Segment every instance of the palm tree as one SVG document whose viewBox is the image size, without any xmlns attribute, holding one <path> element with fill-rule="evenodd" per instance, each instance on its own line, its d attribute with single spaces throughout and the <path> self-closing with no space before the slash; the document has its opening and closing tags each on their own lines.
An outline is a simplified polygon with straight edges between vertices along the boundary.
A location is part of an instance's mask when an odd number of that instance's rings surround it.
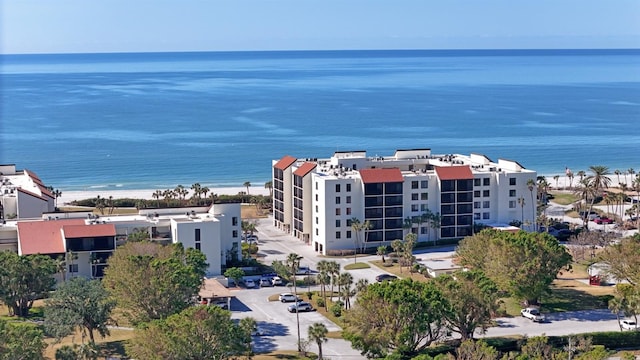
<svg viewBox="0 0 640 360">
<path fill-rule="evenodd" d="M 53 194 L 55 198 L 55 202 L 54 204 L 57 209 L 57 200 L 60 196 L 61 198 L 62 193 L 59 189 L 55 189 L 52 193 Z"/>
<path fill-rule="evenodd" d="M 246 187 L 247 191 L 247 195 L 249 195 L 249 188 L 251 185 L 252 184 L 248 181 L 247 181 L 243 183 L 243 186 Z"/>
<path fill-rule="evenodd" d="M 579 181 L 582 182 L 582 181 L 586 175 L 585 171 L 581 170 L 580 171 L 579 170 L 577 174 L 579 177 Z"/>
<path fill-rule="evenodd" d="M 350 307 L 351 286 L 353 283 L 353 276 L 348 272 L 344 272 L 339 275 L 339 285 L 342 291 L 338 291 L 342 294 L 341 295 L 344 300 L 345 309 L 349 309 Z"/>
<path fill-rule="evenodd" d="M 582 202 L 587 205 L 590 198 L 595 198 L 596 194 L 595 189 L 593 188 L 588 180 L 583 178 L 578 184 L 574 190 L 574 194 L 580 198 Z M 584 212 L 582 218 L 584 227 L 587 228 L 588 220 L 588 212 Z M 588 209 L 591 210 L 591 208 Z"/>
<path fill-rule="evenodd" d="M 327 272 L 326 270 L 324 271 L 319 271 L 318 276 L 317 274 L 316 279 L 317 283 L 321 286 L 321 292 L 325 309 L 326 311 L 328 308 L 326 297 L 326 285 L 328 285 L 331 281 L 331 277 Z"/>
<path fill-rule="evenodd" d="M 615 171 L 614 169 L 614 174 L 617 176 L 618 184 L 620 184 L 620 176 L 622 173 L 623 172 L 618 169 L 616 169 Z"/>
<path fill-rule="evenodd" d="M 356 283 L 356 289 L 357 293 L 361 293 L 361 292 L 365 291 L 369 284 L 368 280 L 363 278 L 360 278 Z"/>
<path fill-rule="evenodd" d="M 300 262 L 302 259 L 302 257 L 295 253 L 290 253 L 286 260 L 286 264 L 292 274 L 294 291 L 294 297 L 297 298 L 296 274 L 300 266 Z M 296 307 L 297 336 L 298 338 L 298 352 L 300 353 L 302 352 L 300 332 L 299 313 Z"/>
<path fill-rule="evenodd" d="M 385 259 L 384 257 L 387 251 L 387 246 L 383 245 L 379 246 L 378 245 L 376 255 L 382 256 L 381 257 L 381 259 L 383 263 L 385 263 Z"/>
<path fill-rule="evenodd" d="M 163 192 L 160 190 L 155 190 L 155 191 L 152 195 L 153 198 L 156 199 L 157 204 L 157 208 L 161 207 L 160 206 L 159 201 L 160 197 L 164 196 L 163 195 Z"/>
<path fill-rule="evenodd" d="M 334 289 L 334 285 L 337 284 L 337 278 L 340 272 L 340 265 L 337 261 L 332 261 L 328 263 L 328 270 L 327 272 L 331 278 L 331 292 L 330 296 L 332 301 L 333 301 Z"/>
<path fill-rule="evenodd" d="M 202 194 L 205 199 L 207 198 L 207 194 L 209 193 L 210 189 L 208 187 L 204 186 L 205 187 L 202 187 L 200 191 L 201 191 Z"/>
<path fill-rule="evenodd" d="M 519 205 L 521 206 L 521 223 L 520 227 L 522 228 L 522 227 L 524 223 L 524 212 L 525 200 L 523 196 L 520 196 L 517 200 Z"/>
<path fill-rule="evenodd" d="M 410 217 L 406 217 L 403 221 L 403 226 L 402 224 L 403 229 L 407 230 L 407 233 L 405 233 L 405 237 L 410 231 L 411 233 L 412 229 L 414 223 L 412 218 Z"/>
<path fill-rule="evenodd" d="M 182 205 L 187 194 L 188 194 L 188 190 L 182 185 L 177 185 L 175 189 L 174 190 L 175 193 L 178 197 L 180 201 L 181 206 Z"/>
<path fill-rule="evenodd" d="M 560 188 L 559 187 L 558 183 L 559 179 L 559 175 L 554 175 L 553 178 L 555 180 L 556 184 L 556 189 Z"/>
<path fill-rule="evenodd" d="M 441 225 L 442 217 L 439 212 L 436 212 L 431 215 L 430 223 L 430 227 L 434 229 L 435 231 L 434 245 L 436 245 L 439 235 L 438 230 L 440 229 Z"/>
<path fill-rule="evenodd" d="M 635 173 L 634 169 L 633 168 L 629 168 L 627 171 L 627 174 L 629 174 L 632 181 L 633 181 L 633 176 Z"/>
<path fill-rule="evenodd" d="M 574 176 L 573 172 L 569 170 L 566 174 L 569 179 L 569 189 L 572 189 L 572 184 Z"/>
<path fill-rule="evenodd" d="M 66 269 L 67 264 L 66 257 L 64 256 L 58 256 L 55 261 L 56 268 L 56 272 L 60 274 L 63 282 L 66 282 L 66 275 L 67 267 Z"/>
<path fill-rule="evenodd" d="M 193 194 L 192 199 L 196 205 L 199 205 L 200 195 L 201 197 L 202 188 L 201 184 L 197 183 L 193 183 L 195 184 L 192 184 L 191 189 L 193 190 Z"/>
<path fill-rule="evenodd" d="M 536 202 L 534 202 L 533 195 L 533 188 L 534 190 L 536 184 L 534 180 L 532 179 L 528 179 L 526 184 L 530 192 L 532 208 L 532 220 L 534 223 L 534 231 L 536 230 L 535 221 L 536 209 L 535 204 L 536 206 Z"/>
<path fill-rule="evenodd" d="M 354 241 L 354 263 L 358 262 L 357 261 L 357 253 L 359 245 L 359 241 L 360 233 L 362 229 L 362 224 L 360 220 L 356 217 L 350 218 L 351 226 L 355 236 L 353 237 Z"/>
<path fill-rule="evenodd" d="M 323 358 L 322 347 L 322 343 L 328 341 L 327 335 L 328 331 L 326 327 L 323 323 L 315 323 L 308 327 L 308 335 L 310 340 L 316 342 L 319 350 L 318 355 L 318 360 L 322 360 Z"/>
<path fill-rule="evenodd" d="M 267 181 L 266 183 L 265 181 L 264 188 L 265 188 L 269 190 L 269 195 L 272 199 L 273 195 L 273 182 L 271 181 Z"/>
</svg>

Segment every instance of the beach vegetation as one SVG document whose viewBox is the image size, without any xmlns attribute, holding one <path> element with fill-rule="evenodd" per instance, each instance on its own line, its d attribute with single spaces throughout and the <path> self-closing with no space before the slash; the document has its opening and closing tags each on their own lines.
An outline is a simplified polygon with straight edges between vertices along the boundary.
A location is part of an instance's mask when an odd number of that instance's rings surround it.
<svg viewBox="0 0 640 360">
<path fill-rule="evenodd" d="M 156 319 L 162 319 L 179 312 L 191 305 L 201 286 L 208 265 L 204 254 L 192 248 L 184 249 L 181 244 L 163 245 L 144 241 L 142 242 L 130 242 L 117 248 L 108 260 L 108 266 L 103 279 L 103 283 L 115 300 L 125 316 L 134 324 L 150 321 Z"/>
<path fill-rule="evenodd" d="M 38 254 L 21 256 L 14 252 L 10 251 L 0 251 L 0 300 L 9 307 L 10 315 L 22 317 L 28 316 L 35 300 L 46 297 L 50 291 L 54 288 L 55 280 L 52 275 L 55 274 L 57 269 L 55 260 L 47 256 Z"/>
</svg>

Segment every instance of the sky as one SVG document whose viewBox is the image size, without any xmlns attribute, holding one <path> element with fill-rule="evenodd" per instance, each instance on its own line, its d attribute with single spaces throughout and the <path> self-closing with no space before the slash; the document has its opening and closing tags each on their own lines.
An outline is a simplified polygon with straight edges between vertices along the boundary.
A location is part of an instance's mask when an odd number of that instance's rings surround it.
<svg viewBox="0 0 640 360">
<path fill-rule="evenodd" d="M 640 0 L 363 0 L 0 0 L 0 53 L 81 53 L 106 52 L 221 51 L 383 49 L 493 49 L 570 48 L 640 48 Z"/>
</svg>

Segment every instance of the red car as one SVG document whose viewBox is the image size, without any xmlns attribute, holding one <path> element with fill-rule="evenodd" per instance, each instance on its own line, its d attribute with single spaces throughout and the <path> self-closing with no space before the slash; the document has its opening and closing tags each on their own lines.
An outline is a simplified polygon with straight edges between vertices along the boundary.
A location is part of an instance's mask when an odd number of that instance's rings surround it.
<svg viewBox="0 0 640 360">
<path fill-rule="evenodd" d="M 614 221 L 611 219 L 607 217 L 596 217 L 593 221 L 597 224 L 612 224 Z"/>
</svg>

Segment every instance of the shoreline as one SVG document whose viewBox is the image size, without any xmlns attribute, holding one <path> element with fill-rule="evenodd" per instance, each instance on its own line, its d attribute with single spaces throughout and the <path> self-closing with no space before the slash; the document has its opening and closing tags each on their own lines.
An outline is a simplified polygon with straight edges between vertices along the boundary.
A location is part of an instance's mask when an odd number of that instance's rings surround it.
<svg viewBox="0 0 640 360">
<path fill-rule="evenodd" d="M 149 200 L 154 200 L 153 195 L 157 189 L 144 189 L 124 190 L 91 190 L 69 191 L 62 191 L 61 195 L 57 200 L 58 206 L 64 206 L 73 201 L 94 198 L 98 196 L 105 198 L 113 197 L 115 199 L 127 198 Z M 247 187 L 220 187 L 210 189 L 208 196 L 212 193 L 220 195 L 236 195 L 242 192 L 247 192 Z M 269 196 L 269 189 L 262 187 L 249 187 L 249 195 L 258 195 Z M 184 188 L 190 192 L 186 197 L 191 197 L 192 191 L 190 188 Z"/>
</svg>

